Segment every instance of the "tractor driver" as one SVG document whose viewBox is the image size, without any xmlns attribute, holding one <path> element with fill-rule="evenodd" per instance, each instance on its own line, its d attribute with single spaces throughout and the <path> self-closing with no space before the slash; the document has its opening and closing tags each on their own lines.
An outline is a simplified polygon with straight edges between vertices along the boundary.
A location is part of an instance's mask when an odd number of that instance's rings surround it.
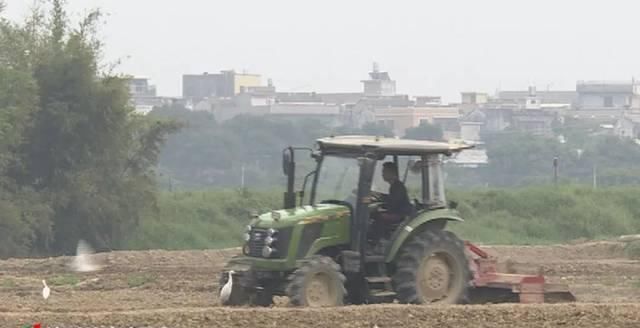
<svg viewBox="0 0 640 328">
<path fill-rule="evenodd" d="M 399 178 L 397 165 L 393 162 L 385 162 L 383 165 L 382 176 L 384 181 L 390 184 L 389 193 L 385 194 L 374 192 L 371 198 L 383 202 L 382 209 L 372 215 L 374 221 L 370 228 L 370 240 L 374 242 L 386 235 L 389 231 L 391 226 L 401 222 L 406 216 L 410 215 L 412 208 L 405 185 Z"/>
</svg>

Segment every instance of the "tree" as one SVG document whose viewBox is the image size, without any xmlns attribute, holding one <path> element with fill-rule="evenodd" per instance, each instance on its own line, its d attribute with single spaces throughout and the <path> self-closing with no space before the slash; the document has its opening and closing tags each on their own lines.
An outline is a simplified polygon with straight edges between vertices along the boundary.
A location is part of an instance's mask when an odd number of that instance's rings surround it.
<svg viewBox="0 0 640 328">
<path fill-rule="evenodd" d="M 136 224 L 142 213 L 152 208 L 155 200 L 155 167 L 164 138 L 180 127 L 174 122 L 158 119 L 154 120 L 137 116 L 129 104 L 127 79 L 101 70 L 100 56 L 102 44 L 96 33 L 101 17 L 100 11 L 92 11 L 76 25 L 67 18 L 63 0 L 53 0 L 50 12 L 46 15 L 37 9 L 22 25 L 1 21 L 0 26 L 0 77 L 0 167 L 0 193 L 0 208 L 4 222 L 11 222 L 9 232 L 19 232 L 12 240 L 23 239 L 23 243 L 15 241 L 6 254 L 23 255 L 27 252 L 58 253 L 73 251 L 78 239 L 87 239 L 100 249 L 117 248 L 121 240 Z"/>
<path fill-rule="evenodd" d="M 441 127 L 437 125 L 433 125 L 427 122 L 422 121 L 419 126 L 407 129 L 404 137 L 410 139 L 439 141 L 443 140 L 443 132 Z"/>
<path fill-rule="evenodd" d="M 5 20 L 0 19 L 0 223 L 0 258 L 28 255 L 37 243 L 45 245 L 51 240 L 51 210 L 44 197 L 27 185 L 20 185 L 12 176 L 13 172 L 25 164 L 17 148 L 25 142 L 26 132 L 30 127 L 32 115 L 37 109 L 37 85 L 29 69 L 29 58 L 26 46 L 34 42 L 34 37 Z M 0 2 L 0 14 L 3 6 L 4 2 Z"/>
</svg>

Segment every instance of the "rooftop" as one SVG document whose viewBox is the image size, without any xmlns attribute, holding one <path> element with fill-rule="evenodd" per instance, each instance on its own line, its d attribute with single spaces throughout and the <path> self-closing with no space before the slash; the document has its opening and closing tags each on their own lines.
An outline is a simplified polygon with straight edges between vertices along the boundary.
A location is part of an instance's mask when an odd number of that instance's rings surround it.
<svg viewBox="0 0 640 328">
<path fill-rule="evenodd" d="M 633 112 L 625 113 L 623 116 L 624 119 L 627 119 L 635 124 L 640 123 L 640 112 L 635 112 L 635 111 Z"/>
<path fill-rule="evenodd" d="M 373 80 L 382 80 L 389 81 L 391 80 L 389 75 L 388 72 L 377 72 L 373 71 L 375 72 L 370 72 L 369 75 L 372 81 Z"/>
</svg>

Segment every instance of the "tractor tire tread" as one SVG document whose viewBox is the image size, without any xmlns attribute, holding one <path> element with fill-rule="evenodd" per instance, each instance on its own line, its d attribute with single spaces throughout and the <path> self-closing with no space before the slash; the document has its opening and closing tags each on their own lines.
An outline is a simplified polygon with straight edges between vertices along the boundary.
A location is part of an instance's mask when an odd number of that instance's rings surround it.
<svg viewBox="0 0 640 328">
<path fill-rule="evenodd" d="M 398 302 L 406 304 L 418 304 L 422 302 L 418 293 L 417 275 L 421 262 L 431 249 L 435 247 L 445 247 L 451 249 L 450 255 L 457 259 L 457 261 L 461 261 L 462 275 L 464 281 L 464 285 L 459 294 L 454 296 L 451 303 L 457 303 L 459 304 L 468 302 L 468 281 L 472 278 L 467 263 L 467 259 L 464 250 L 464 243 L 454 234 L 448 231 L 442 230 L 430 231 L 432 230 L 426 230 L 412 236 L 411 238 L 401 250 L 397 260 L 397 268 L 392 278 L 392 284 L 397 295 Z"/>
<path fill-rule="evenodd" d="M 339 282 L 340 292 L 342 296 L 337 305 L 342 305 L 347 294 L 347 291 L 345 287 L 346 277 L 342 272 L 339 264 L 329 257 L 318 255 L 311 257 L 308 262 L 299 268 L 290 275 L 290 281 L 286 289 L 286 293 L 289 298 L 289 302 L 291 306 L 306 306 L 303 293 L 306 276 L 313 270 L 323 270 L 335 274 Z"/>
</svg>

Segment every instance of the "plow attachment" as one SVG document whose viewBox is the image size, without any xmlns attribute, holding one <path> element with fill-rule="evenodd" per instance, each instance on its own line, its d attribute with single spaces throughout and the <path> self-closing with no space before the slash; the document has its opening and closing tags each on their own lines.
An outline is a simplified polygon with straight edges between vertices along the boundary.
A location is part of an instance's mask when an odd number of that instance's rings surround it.
<svg viewBox="0 0 640 328">
<path fill-rule="evenodd" d="M 471 303 L 495 303 L 508 302 L 531 303 L 551 303 L 572 302 L 577 301 L 575 297 L 570 291 L 567 284 L 553 284 L 546 282 L 545 277 L 541 274 L 518 274 L 498 272 L 497 266 L 498 264 L 497 259 L 491 256 L 477 246 L 467 241 L 465 243 L 466 249 L 469 254 L 469 263 L 472 274 L 472 283 L 473 287 L 470 292 L 470 299 Z"/>
</svg>

